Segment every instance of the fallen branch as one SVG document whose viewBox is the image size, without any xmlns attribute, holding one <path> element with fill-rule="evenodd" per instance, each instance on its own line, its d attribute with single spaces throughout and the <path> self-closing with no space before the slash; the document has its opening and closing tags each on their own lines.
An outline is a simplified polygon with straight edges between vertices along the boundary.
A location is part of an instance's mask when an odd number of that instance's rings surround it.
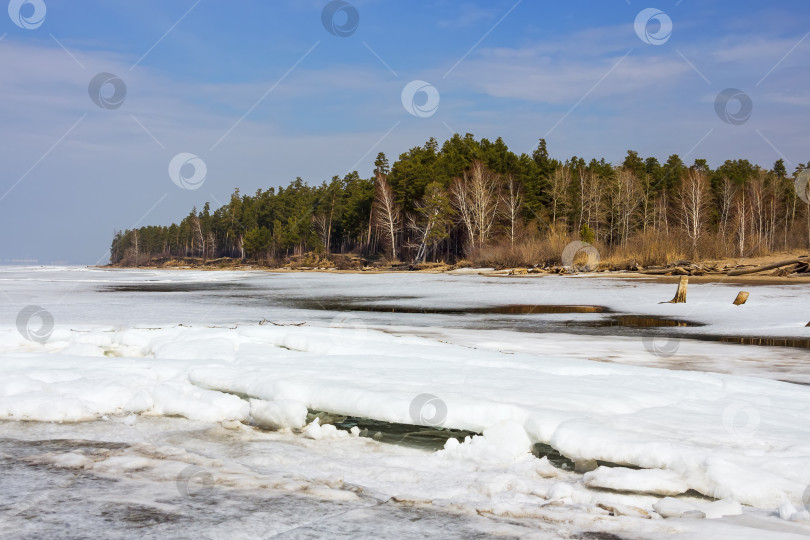
<svg viewBox="0 0 810 540">
<path fill-rule="evenodd" d="M 298 326 L 298 327 L 307 325 L 307 323 L 306 322 L 296 323 L 279 323 L 265 319 L 261 319 L 263 320 L 259 322 L 259 325 L 263 325 L 270 324 L 274 326 Z"/>
</svg>

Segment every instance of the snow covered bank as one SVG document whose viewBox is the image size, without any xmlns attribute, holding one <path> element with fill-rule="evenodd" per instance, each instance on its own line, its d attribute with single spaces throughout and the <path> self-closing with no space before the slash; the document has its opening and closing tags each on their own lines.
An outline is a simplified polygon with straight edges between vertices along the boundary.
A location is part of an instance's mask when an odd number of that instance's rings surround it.
<svg viewBox="0 0 810 540">
<path fill-rule="evenodd" d="M 177 327 L 55 333 L 46 345 L 22 343 L 9 328 L 1 330 L 0 339 L 6 346 L 0 366 L 0 419 L 68 422 L 93 420 L 105 415 L 177 415 L 202 422 L 249 421 L 252 410 L 258 423 L 301 427 L 306 408 L 400 423 L 436 424 L 486 433 L 507 422 L 511 440 L 524 441 L 517 451 L 528 456 L 530 443 L 546 442 L 577 463 L 598 461 L 653 469 L 659 473 L 626 475 L 617 482 L 603 479 L 597 487 L 660 494 L 692 490 L 717 499 L 729 498 L 756 507 L 775 508 L 786 503 L 803 505 L 802 496 L 810 481 L 810 427 L 810 393 L 804 387 L 773 381 L 714 374 L 648 368 L 472 349 L 415 337 L 400 337 L 369 330 L 254 325 L 235 328 Z M 426 393 L 436 397 L 429 411 L 413 410 L 414 399 Z M 499 436 L 500 452 L 517 452 Z"/>
</svg>

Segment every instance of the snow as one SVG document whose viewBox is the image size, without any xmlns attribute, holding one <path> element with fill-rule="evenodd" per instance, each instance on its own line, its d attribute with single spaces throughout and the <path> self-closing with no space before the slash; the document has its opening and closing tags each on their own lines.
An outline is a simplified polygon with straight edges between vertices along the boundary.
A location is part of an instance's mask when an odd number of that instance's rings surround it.
<svg viewBox="0 0 810 540">
<path fill-rule="evenodd" d="M 248 412 L 245 402 L 232 394 L 240 393 L 266 400 L 295 400 L 310 408 L 400 423 L 411 423 L 410 402 L 427 390 L 440 397 L 447 410 L 444 426 L 483 432 L 498 423 L 509 421 L 519 424 L 533 442 L 546 442 L 574 461 L 595 459 L 652 468 L 669 467 L 682 475 L 690 488 L 709 496 L 733 497 L 753 506 L 776 506 L 788 500 L 797 501 L 810 481 L 810 471 L 795 471 L 810 460 L 810 426 L 804 421 L 810 408 L 810 395 L 803 389 L 777 382 L 584 362 L 565 363 L 516 355 L 492 355 L 412 338 L 344 336 L 342 347 L 323 348 L 329 333 L 317 328 L 251 328 L 229 331 L 241 339 L 236 368 L 226 372 L 219 366 L 187 366 L 170 381 L 159 384 L 149 391 L 153 405 L 147 412 L 151 414 L 176 414 L 199 420 L 217 421 L 244 418 Z M 747 416 L 740 430 L 730 429 L 743 403 L 759 412 L 754 434 Z M 118 412 L 114 407 L 95 408 L 96 414 Z M 198 358 L 205 358 L 206 342 L 198 345 Z M 192 341 L 182 337 L 186 329 L 176 329 L 189 350 Z M 74 394 L 72 380 L 61 393 Z M 115 371 L 97 378 L 115 379 Z M 105 403 L 96 399 L 84 409 Z M 36 419 L 35 410 L 25 416 Z M 180 385 L 183 374 L 189 382 Z M 241 349 L 241 341 L 252 346 Z"/>
<path fill-rule="evenodd" d="M 583 476 L 583 483 L 588 487 L 630 492 L 649 493 L 659 495 L 679 495 L 688 491 L 689 486 L 678 473 L 670 470 L 660 469 L 630 469 L 622 467 L 599 467 L 595 470 L 588 472 Z"/>
<path fill-rule="evenodd" d="M 303 433 L 304 437 L 315 440 L 328 439 L 334 439 L 349 436 L 348 432 L 339 430 L 333 425 L 328 424 L 320 425 L 320 418 L 315 418 L 311 423 L 304 428 Z"/>
<path fill-rule="evenodd" d="M 250 416 L 258 427 L 275 430 L 295 428 L 300 428 L 304 427 L 306 423 L 307 409 L 305 405 L 299 402 L 288 400 L 266 401 L 250 399 Z"/>
<path fill-rule="evenodd" d="M 7 300 L 0 308 L 0 420 L 0 436 L 16 440 L 81 437 L 102 441 L 124 440 L 127 446 L 91 453 L 80 450 L 41 452 L 31 462 L 144 484 L 175 480 L 187 466 L 203 467 L 216 489 L 291 491 L 311 498 L 355 505 L 369 496 L 470 515 L 507 516 L 540 528 L 539 522 L 612 532 L 713 536 L 731 531 L 737 537 L 809 533 L 806 492 L 810 483 L 810 393 L 805 386 L 775 380 L 801 380 L 808 375 L 807 350 L 689 341 L 689 333 L 807 337 L 807 289 L 790 286 L 755 286 L 746 306 L 730 306 L 737 289 L 722 285 L 691 285 L 687 305 L 658 305 L 675 287 L 640 280 L 545 278 L 513 280 L 472 275 L 425 275 L 275 274 L 242 272 L 128 271 L 0 268 L 0 290 Z M 360 289 L 367 302 L 415 307 L 477 307 L 508 304 L 598 304 L 619 312 L 674 316 L 705 323 L 700 328 L 678 327 L 678 355 L 651 355 L 641 334 L 624 336 L 517 332 L 510 327 L 518 317 L 541 321 L 600 320 L 609 314 L 552 314 L 509 317 L 341 311 L 311 307 L 322 298 L 347 296 Z M 461 440 L 450 438 L 434 453 L 382 444 L 315 419 L 307 423 L 307 409 L 396 423 L 462 429 L 480 433 Z M 34 302 L 53 313 L 56 325 L 45 343 L 26 340 L 16 329 L 16 312 Z M 534 443 L 548 444 L 576 463 L 578 472 L 560 469 L 530 453 Z M 186 291 L 154 293 L 136 290 L 156 284 L 192 287 Z M 161 421 L 179 425 L 179 435 L 159 442 Z"/>
<path fill-rule="evenodd" d="M 653 508 L 664 518 L 681 517 L 717 519 L 726 516 L 742 515 L 742 507 L 737 501 L 724 499 L 706 503 L 692 503 L 668 497 L 654 503 Z"/>
</svg>

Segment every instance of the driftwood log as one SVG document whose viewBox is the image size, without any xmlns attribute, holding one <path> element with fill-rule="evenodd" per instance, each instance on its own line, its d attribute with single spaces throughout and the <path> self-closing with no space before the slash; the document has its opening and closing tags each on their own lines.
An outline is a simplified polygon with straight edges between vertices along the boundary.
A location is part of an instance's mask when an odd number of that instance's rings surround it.
<svg viewBox="0 0 810 540">
<path fill-rule="evenodd" d="M 745 268 L 732 270 L 727 273 L 728 276 L 736 276 L 743 275 L 781 268 L 782 267 L 800 263 L 808 261 L 807 256 L 803 256 L 801 257 L 795 258 L 769 264 L 750 268 Z"/>
<path fill-rule="evenodd" d="M 641 274 L 654 275 L 690 275 L 692 270 L 682 267 L 671 267 L 669 268 L 659 268 L 647 269 L 640 271 Z"/>
<path fill-rule="evenodd" d="M 651 268 L 649 269 L 645 269 L 640 271 L 641 274 L 656 275 L 664 275 L 669 274 L 673 272 L 673 268 Z"/>
</svg>

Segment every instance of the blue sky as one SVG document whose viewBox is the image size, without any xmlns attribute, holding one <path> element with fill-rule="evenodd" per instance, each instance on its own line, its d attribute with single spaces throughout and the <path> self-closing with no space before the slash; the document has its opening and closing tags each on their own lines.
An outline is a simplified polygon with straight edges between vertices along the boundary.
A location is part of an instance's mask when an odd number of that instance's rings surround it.
<svg viewBox="0 0 810 540">
<path fill-rule="evenodd" d="M 1 112 L 0 263 L 32 258 L 42 263 L 103 263 L 113 230 L 148 224 L 167 224 L 208 200 L 216 208 L 237 186 L 245 193 L 287 183 L 299 175 L 312 184 L 355 169 L 369 177 L 376 152 L 384 151 L 390 159 L 433 136 L 442 141 L 454 132 L 504 139 L 514 152 L 530 152 L 544 136 L 552 155 L 562 160 L 574 155 L 620 162 L 628 149 L 663 160 L 675 152 L 688 162 L 705 157 L 714 167 L 726 159 L 742 157 L 769 167 L 782 156 L 790 166 L 810 160 L 810 11 L 806 2 L 673 1 L 650 4 L 635 0 L 551 2 L 532 1 L 420 2 L 356 0 L 336 13 L 335 24 L 343 25 L 346 10 L 356 10 L 360 24 L 346 37 L 331 34 L 321 22 L 326 1 L 192 0 L 84 1 L 38 0 L 47 10 L 40 26 L 21 29 L 10 16 L 0 19 Z M 208 167 L 200 189 L 181 189 L 169 178 L 168 163 L 180 152 L 196 154 Z M 715 112 L 715 97 L 727 87 L 742 90 L 753 104 L 750 118 L 736 125 L 725 122 Z M 421 117 L 410 114 L 402 104 L 401 91 L 414 79 L 431 84 L 439 98 L 438 109 Z M 118 108 L 99 107 L 88 95 L 88 83 L 99 73 L 113 73 L 127 88 Z M 652 20 L 637 34 L 634 19 L 645 8 L 655 8 L 671 20 L 672 32 L 657 45 L 641 38 L 660 33 L 660 19 Z M 35 5 L 14 0 L 28 26 L 37 26 Z M 102 96 L 109 97 L 113 86 L 105 85 Z"/>
</svg>

